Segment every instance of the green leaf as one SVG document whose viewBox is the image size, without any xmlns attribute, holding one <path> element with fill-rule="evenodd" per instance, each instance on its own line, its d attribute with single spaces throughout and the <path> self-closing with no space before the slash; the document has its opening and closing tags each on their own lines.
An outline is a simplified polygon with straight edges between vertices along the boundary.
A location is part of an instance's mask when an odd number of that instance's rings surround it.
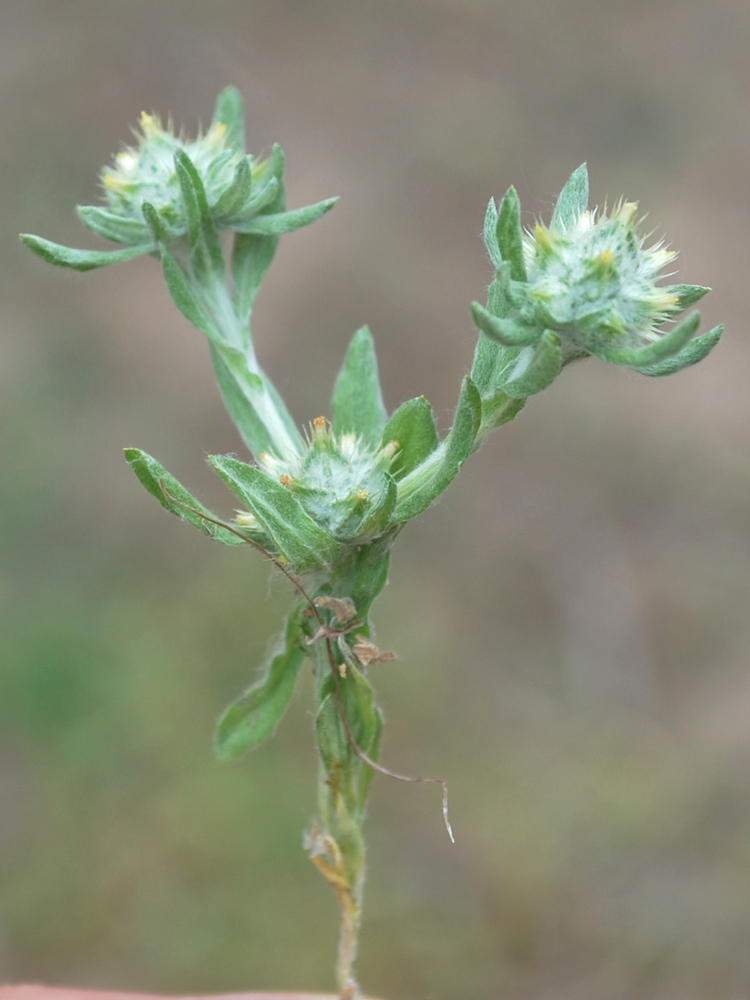
<svg viewBox="0 0 750 1000">
<path fill-rule="evenodd" d="M 258 414 L 253 404 L 250 393 L 240 383 L 245 381 L 240 379 L 226 358 L 226 354 L 218 344 L 210 343 L 210 349 L 218 386 L 227 410 L 245 443 L 254 456 L 258 456 L 265 451 L 273 451 L 273 442 L 263 421 Z"/>
<path fill-rule="evenodd" d="M 223 713 L 218 722 L 215 734 L 215 749 L 217 757 L 223 762 L 231 762 L 260 745 L 272 736 L 288 706 L 292 696 L 299 671 L 306 657 L 301 626 L 301 617 L 307 605 L 303 602 L 299 602 L 288 617 L 281 641 L 268 661 L 263 679 L 252 686 Z"/>
<path fill-rule="evenodd" d="M 82 223 L 90 230 L 100 236 L 111 241 L 129 245 L 138 244 L 143 244 L 149 241 L 151 235 L 148 226 L 139 220 L 124 217 L 97 206 L 77 206 L 77 213 Z"/>
<path fill-rule="evenodd" d="M 334 786 L 342 796 L 349 812 L 357 818 L 362 818 L 373 773 L 372 769 L 361 761 L 349 744 L 346 731 L 340 717 L 339 705 L 333 678 L 328 678 L 325 685 L 329 690 L 322 700 L 316 719 L 316 741 L 323 765 Z M 345 677 L 340 680 L 341 701 L 351 734 L 358 747 L 372 759 L 377 760 L 382 732 L 382 714 L 375 704 L 371 686 L 362 673 L 348 664 Z M 355 782 L 350 781 L 356 775 Z"/>
<path fill-rule="evenodd" d="M 506 193 L 500 205 L 496 229 L 498 244 L 503 260 L 509 263 L 512 278 L 517 281 L 527 281 L 527 275 L 523 251 L 523 236 L 520 216 L 521 212 L 520 201 L 515 189 L 512 185 Z"/>
<path fill-rule="evenodd" d="M 357 541 L 364 541 L 369 540 L 383 533 L 388 527 L 397 499 L 397 487 L 396 482 L 392 476 L 385 474 L 386 483 L 385 488 L 367 512 L 356 532 Z"/>
<path fill-rule="evenodd" d="M 259 469 L 227 456 L 210 456 L 209 461 L 230 489 L 256 516 L 279 550 L 289 562 L 295 572 L 304 573 L 326 568 L 341 558 L 346 548 L 318 525 L 304 510 L 296 498 L 284 487 Z"/>
<path fill-rule="evenodd" d="M 604 350 L 590 351 L 598 357 L 608 362 L 640 369 L 654 365 L 666 360 L 678 354 L 692 338 L 697 331 L 701 321 L 700 313 L 696 311 L 685 318 L 658 340 L 639 348 L 618 351 L 614 350 Z"/>
<path fill-rule="evenodd" d="M 273 259 L 278 245 L 279 236 L 259 236 L 236 234 L 232 258 L 232 277 L 234 288 L 235 309 L 241 322 L 246 323 L 249 319 L 259 286 Z M 267 167 L 271 175 L 267 185 L 273 182 L 274 199 L 271 205 L 274 212 L 281 212 L 286 208 L 285 193 L 283 183 L 284 155 L 280 146 L 275 144 Z"/>
<path fill-rule="evenodd" d="M 165 246 L 161 244 L 160 251 L 165 283 L 176 306 L 186 319 L 211 340 L 224 345 L 221 333 L 208 311 L 201 301 L 181 265 Z"/>
<path fill-rule="evenodd" d="M 387 418 L 379 383 L 377 363 L 372 335 L 366 326 L 356 332 L 352 338 L 342 367 L 336 381 L 332 400 L 333 420 L 333 429 L 338 434 L 353 432 L 372 445 L 376 445 L 380 440 Z"/>
<path fill-rule="evenodd" d="M 236 214 L 243 208 L 250 197 L 253 187 L 251 157 L 244 157 L 238 164 L 232 182 L 223 192 L 213 208 L 213 213 L 216 218 L 223 220 Z"/>
<path fill-rule="evenodd" d="M 123 262 L 145 254 L 154 252 L 157 248 L 154 243 L 144 243 L 121 250 L 109 251 L 94 251 L 69 248 L 30 234 L 21 234 L 20 238 L 24 245 L 34 253 L 49 263 L 83 272 L 112 264 Z"/>
<path fill-rule="evenodd" d="M 557 199 L 551 222 L 551 227 L 559 230 L 567 227 L 581 214 L 587 209 L 589 194 L 589 187 L 587 167 L 585 162 L 573 172 Z"/>
<path fill-rule="evenodd" d="M 509 317 L 522 311 L 523 307 L 529 305 L 526 283 L 514 281 L 511 277 L 511 268 L 509 263 L 501 262 L 497 269 L 495 280 L 491 283 L 488 292 L 488 300 L 487 309 L 493 316 L 503 318 Z"/>
<path fill-rule="evenodd" d="M 711 290 L 709 287 L 703 286 L 683 284 L 678 284 L 665 289 L 665 290 L 676 296 L 678 300 L 677 307 L 677 313 L 681 312 L 693 305 Z"/>
<path fill-rule="evenodd" d="M 250 451 L 257 456 L 266 451 L 276 451 L 277 447 L 258 411 L 268 407 L 268 399 L 261 399 L 266 395 L 281 418 L 291 441 L 302 451 L 303 441 L 284 402 L 267 376 L 249 369 L 245 355 L 240 350 L 213 342 L 209 345 L 218 385 L 228 411 Z"/>
<path fill-rule="evenodd" d="M 493 198 L 491 198 L 488 204 L 485 216 L 483 231 L 484 241 L 489 257 L 496 268 L 502 263 L 502 257 L 499 246 L 497 236 L 497 232 L 498 212 Z"/>
<path fill-rule="evenodd" d="M 220 123 L 226 126 L 226 145 L 239 153 L 244 153 L 245 149 L 244 130 L 244 109 L 242 96 L 238 89 L 233 86 L 228 86 L 220 92 L 217 99 L 212 123 Z"/>
<path fill-rule="evenodd" d="M 482 422 L 478 440 L 475 444 L 475 450 L 489 432 L 513 420 L 525 405 L 526 398 L 515 398 L 501 391 L 487 397 L 482 396 Z"/>
<path fill-rule="evenodd" d="M 215 277 L 222 278 L 226 269 L 217 230 L 210 213 L 204 185 L 196 168 L 184 150 L 177 149 L 174 156 L 176 172 L 179 184 L 188 225 L 192 267 L 198 279 L 209 280 Z"/>
<path fill-rule="evenodd" d="M 233 220 L 232 227 L 236 232 L 259 235 L 279 235 L 291 232 L 306 226 L 314 222 L 331 209 L 339 199 L 334 197 L 303 208 L 277 213 L 255 215 L 245 222 Z"/>
<path fill-rule="evenodd" d="M 390 546 L 392 539 L 385 538 L 376 541 L 372 544 L 360 547 L 353 555 L 353 565 L 347 578 L 345 591 L 351 598 L 361 618 L 366 617 L 373 602 L 385 587 L 388 579 L 390 556 Z"/>
<path fill-rule="evenodd" d="M 383 726 L 383 718 L 382 713 L 375 703 L 373 690 L 369 682 L 360 670 L 348 664 L 347 675 L 342 684 L 342 697 L 345 712 L 357 745 L 374 761 L 378 759 Z M 354 812 L 356 816 L 362 817 L 367 803 L 367 796 L 375 771 L 360 760 L 359 765 Z"/>
<path fill-rule="evenodd" d="M 706 333 L 693 339 L 680 351 L 670 358 L 656 365 L 635 369 L 641 373 L 653 377 L 671 375 L 704 359 L 716 345 L 719 341 L 724 329 L 723 325 L 719 325 Z"/>
<path fill-rule="evenodd" d="M 330 692 L 322 700 L 315 721 L 316 744 L 326 773 L 331 776 L 341 769 L 348 770 L 352 760 L 353 754 L 348 744 L 346 733 L 339 716 L 337 699 L 334 692 Z"/>
<path fill-rule="evenodd" d="M 521 324 L 514 319 L 495 316 L 477 302 L 472 302 L 470 307 L 474 322 L 478 329 L 491 339 L 509 348 L 528 346 L 538 341 L 542 332 L 538 327 Z"/>
<path fill-rule="evenodd" d="M 168 243 L 178 235 L 150 202 L 144 201 L 141 206 L 141 210 L 148 229 L 152 238 L 156 244 Z"/>
<path fill-rule="evenodd" d="M 271 264 L 277 248 L 279 238 L 243 235 L 239 234 L 235 237 L 232 259 L 232 269 L 235 307 L 238 317 L 243 324 L 248 322 L 259 286 Z"/>
<path fill-rule="evenodd" d="M 505 393 L 503 389 L 509 371 L 517 360 L 518 350 L 505 347 L 499 343 L 485 336 L 481 336 L 478 341 L 471 373 L 472 378 L 480 393 L 482 401 L 482 419 L 480 432 L 475 448 L 490 431 L 513 419 L 523 407 L 525 400 L 512 398 Z"/>
<path fill-rule="evenodd" d="M 559 336 L 552 331 L 546 330 L 536 346 L 523 348 L 520 352 L 515 364 L 502 388 L 507 395 L 519 399 L 524 399 L 545 389 L 560 373 L 562 366 L 562 359 Z"/>
<path fill-rule="evenodd" d="M 279 191 L 279 182 L 275 177 L 271 177 L 262 185 L 256 185 L 251 189 L 251 193 L 247 200 L 232 215 L 227 215 L 223 222 L 224 226 L 237 232 L 245 231 L 252 220 L 265 209 L 271 206 L 277 208 L 276 201 Z"/>
<path fill-rule="evenodd" d="M 230 531 L 204 519 L 196 511 L 211 517 L 215 516 L 197 500 L 154 458 L 137 448 L 125 448 L 126 459 L 142 484 L 152 495 L 156 497 L 165 509 L 194 526 L 213 539 L 228 545 L 244 544 L 242 539 Z"/>
<path fill-rule="evenodd" d="M 471 452 L 475 438 L 480 426 L 482 405 L 479 393 L 469 376 L 464 378 L 452 429 L 443 443 L 418 467 L 398 483 L 399 497 L 392 519 L 397 522 L 409 520 L 430 506 L 452 481 Z"/>
<path fill-rule="evenodd" d="M 380 444 L 385 445 L 394 440 L 400 445 L 391 466 L 391 472 L 398 481 L 422 463 L 438 447 L 439 439 L 430 405 L 423 395 L 405 402 L 396 410 L 384 428 Z"/>
</svg>

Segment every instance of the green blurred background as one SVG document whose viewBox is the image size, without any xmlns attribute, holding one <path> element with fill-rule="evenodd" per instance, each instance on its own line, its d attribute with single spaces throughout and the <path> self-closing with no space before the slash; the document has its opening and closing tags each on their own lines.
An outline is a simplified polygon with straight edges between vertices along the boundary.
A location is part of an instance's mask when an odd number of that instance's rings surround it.
<svg viewBox="0 0 750 1000">
<path fill-rule="evenodd" d="M 243 449 L 217 398 L 204 340 L 174 311 L 151 259 L 81 276 L 46 267 L 17 244 L 20 229 L 89 247 L 72 207 L 97 200 L 97 173 L 144 109 L 170 113 L 190 130 L 209 120 L 217 91 L 232 82 L 245 93 L 250 148 L 285 147 L 292 206 L 339 193 L 341 204 L 313 228 L 285 238 L 257 306 L 258 352 L 301 422 L 327 412 L 331 382 L 353 329 L 367 321 L 376 335 L 388 407 L 424 392 L 445 429 L 475 342 L 467 308 L 492 279 L 479 235 L 487 199 L 517 184 L 528 224 L 547 211 L 572 168 L 588 160 L 595 202 L 634 197 L 679 251 L 680 279 L 714 286 L 703 307 L 705 323 L 727 322 L 727 338 L 707 362 L 672 379 L 651 381 L 592 361 L 572 369 L 488 444 L 439 504 L 402 536 L 376 616 L 379 641 L 401 658 L 372 670 L 388 719 L 383 761 L 397 770 L 448 777 L 457 845 L 447 842 L 437 790 L 376 779 L 369 819 L 370 871 L 360 970 L 367 991 L 394 1000 L 628 1000 L 740 1000 L 750 991 L 750 346 L 742 298 L 748 291 L 750 196 L 750 6 L 742 0 L 195 0 L 5 0 L 0 6 L 0 228 L 0 545 L 0 974 L 3 979 L 190 993 L 270 987 L 329 990 L 336 929 L 335 898 L 302 853 L 301 833 L 314 811 L 314 756 L 307 679 L 274 741 L 234 768 L 212 761 L 211 728 L 222 706 L 250 681 L 289 599 L 255 554 L 211 545 L 148 498 L 122 459 L 122 445 L 144 447 L 213 507 L 230 516 L 233 502 L 205 467 L 205 454 Z"/>
</svg>

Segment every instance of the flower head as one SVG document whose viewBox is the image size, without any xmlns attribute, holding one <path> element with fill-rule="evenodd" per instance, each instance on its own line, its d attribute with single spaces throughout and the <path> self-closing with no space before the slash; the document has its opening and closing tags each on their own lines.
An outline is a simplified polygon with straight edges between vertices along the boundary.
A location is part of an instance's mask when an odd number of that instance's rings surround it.
<svg viewBox="0 0 750 1000">
<path fill-rule="evenodd" d="M 482 332 L 516 353 L 507 358 L 505 391 L 512 396 L 524 397 L 542 389 L 554 379 L 564 364 L 589 355 L 651 375 L 669 374 L 698 361 L 710 351 L 722 334 L 719 327 L 693 340 L 701 319 L 697 311 L 674 325 L 670 323 L 709 290 L 703 286 L 658 284 L 676 254 L 661 242 L 648 246 L 638 231 L 637 203 L 621 200 L 611 213 L 588 209 L 588 180 L 585 165 L 575 171 L 560 195 L 549 226 L 540 223 L 524 234 L 520 224 L 520 205 L 514 188 L 509 189 L 498 210 L 491 201 L 484 233 L 487 246 L 497 270 L 486 309 L 475 302 L 472 307 L 475 321 Z"/>
<path fill-rule="evenodd" d="M 142 113 L 135 143 L 122 149 L 100 175 L 106 206 L 78 206 L 78 216 L 84 225 L 99 236 L 123 245 L 125 249 L 88 251 L 69 248 L 26 233 L 21 238 L 30 249 L 49 262 L 79 270 L 88 270 L 147 254 L 188 236 L 192 253 L 198 244 L 209 244 L 217 265 L 219 253 L 218 229 L 272 239 L 314 222 L 336 203 L 332 198 L 300 209 L 286 210 L 283 180 L 284 158 L 280 147 L 275 145 L 268 159 L 260 159 L 245 153 L 242 98 L 236 88 L 228 87 L 219 95 L 211 126 L 193 140 L 175 132 L 170 121 L 165 127 L 157 114 Z"/>
<path fill-rule="evenodd" d="M 393 482 L 388 471 L 399 448 L 398 442 L 392 441 L 374 448 L 352 432 L 336 434 L 325 417 L 318 417 L 312 422 L 303 453 L 284 456 L 263 453 L 258 457 L 261 468 L 295 495 L 310 516 L 337 539 L 350 540 L 374 533 L 379 521 L 371 517 L 386 501 Z"/>
<path fill-rule="evenodd" d="M 676 258 L 676 254 L 659 243 L 647 248 L 633 225 L 638 205 L 622 201 L 611 215 L 588 210 L 573 215 L 567 224 L 537 225 L 524 237 L 524 255 L 528 279 L 528 295 L 535 308 L 535 315 L 549 328 L 561 334 L 568 343 L 568 348 L 589 353 L 606 352 L 609 346 L 637 348 L 660 338 L 659 327 L 679 311 L 679 298 L 672 289 L 657 285 L 662 269 Z"/>
<path fill-rule="evenodd" d="M 175 154 L 179 149 L 190 158 L 203 183 L 209 207 L 215 207 L 232 183 L 242 154 L 228 145 L 226 124 L 215 120 L 206 133 L 192 140 L 174 132 L 171 122 L 164 128 L 158 115 L 142 112 L 140 119 L 140 132 L 136 132 L 137 143 L 122 150 L 115 156 L 113 164 L 103 169 L 101 178 L 104 194 L 111 212 L 143 222 L 143 202 L 152 204 L 164 221 L 180 228 L 183 211 L 181 189 L 175 163 Z M 264 164 L 253 164 L 255 176 L 263 173 Z"/>
</svg>

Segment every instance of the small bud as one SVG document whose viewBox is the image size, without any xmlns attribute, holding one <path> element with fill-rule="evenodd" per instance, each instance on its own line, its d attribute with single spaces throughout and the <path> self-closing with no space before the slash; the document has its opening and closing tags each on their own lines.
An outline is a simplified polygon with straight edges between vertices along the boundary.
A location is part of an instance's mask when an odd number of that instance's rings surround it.
<svg viewBox="0 0 750 1000">
<path fill-rule="evenodd" d="M 236 511 L 235 523 L 240 527 L 255 529 L 260 527 L 259 523 L 255 515 L 250 512 L 242 511 Z"/>
</svg>

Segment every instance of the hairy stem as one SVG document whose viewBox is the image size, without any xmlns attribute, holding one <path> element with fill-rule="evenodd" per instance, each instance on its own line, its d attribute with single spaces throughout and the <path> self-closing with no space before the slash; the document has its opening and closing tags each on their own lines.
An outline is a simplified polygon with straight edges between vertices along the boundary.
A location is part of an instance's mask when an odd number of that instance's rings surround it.
<svg viewBox="0 0 750 1000">
<path fill-rule="evenodd" d="M 348 726 L 370 751 L 377 753 L 380 731 L 380 714 L 372 704 L 369 684 L 353 665 L 346 665 L 339 648 L 335 644 L 319 640 L 311 646 L 316 690 L 316 734 L 319 752 L 318 817 L 306 839 L 306 845 L 310 858 L 336 892 L 340 910 L 340 931 L 336 971 L 338 987 L 342 1000 L 354 1000 L 360 996 L 354 970 L 361 919 L 365 871 L 365 846 L 362 831 L 365 803 L 372 773 L 352 749 L 340 714 L 345 711 Z"/>
</svg>

